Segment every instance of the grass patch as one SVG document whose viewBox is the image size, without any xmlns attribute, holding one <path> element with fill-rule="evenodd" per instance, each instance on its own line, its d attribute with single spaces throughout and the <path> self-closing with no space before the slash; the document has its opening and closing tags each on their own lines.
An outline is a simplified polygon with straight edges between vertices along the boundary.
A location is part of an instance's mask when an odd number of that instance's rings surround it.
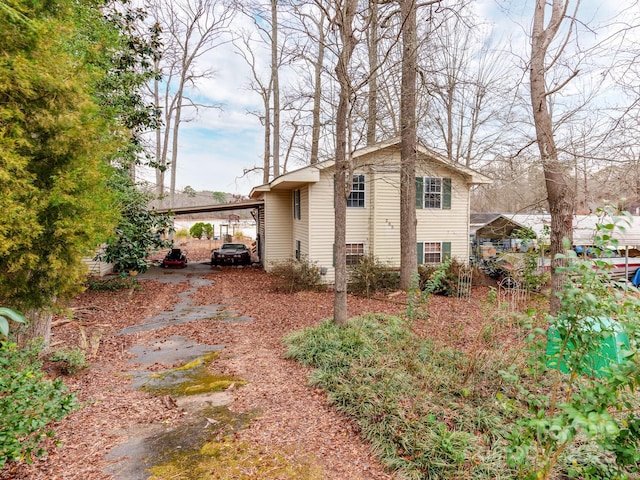
<svg viewBox="0 0 640 480">
<path fill-rule="evenodd" d="M 523 464 L 534 466 L 539 450 L 519 448 L 519 442 L 528 430 L 523 429 L 523 422 L 545 422 L 544 399 L 549 398 L 554 387 L 565 391 L 569 381 L 587 382 L 592 380 L 563 376 L 559 383 L 552 371 L 533 367 L 544 364 L 544 341 L 534 341 L 529 349 L 507 350 L 494 340 L 489 326 L 479 333 L 479 345 L 467 353 L 417 337 L 412 333 L 409 322 L 401 318 L 381 315 L 367 315 L 350 320 L 345 327 L 337 327 L 330 319 L 317 326 L 293 333 L 286 337 L 287 356 L 313 368 L 309 382 L 327 391 L 329 399 L 339 411 L 349 416 L 359 425 L 362 437 L 367 440 L 388 470 L 397 472 L 402 479 L 436 479 L 463 478 L 482 480 L 538 478 L 533 467 L 527 473 L 521 468 Z M 602 446 L 603 436 L 589 436 L 574 424 L 576 441 L 563 445 L 551 478 L 598 479 L 617 479 L 640 478 L 628 474 L 639 472 L 637 467 L 615 466 L 615 458 Z M 624 447 L 635 452 L 637 446 L 630 440 Z M 530 326 L 518 328 L 534 337 Z M 535 354 L 543 356 L 540 365 Z"/>
<path fill-rule="evenodd" d="M 477 359 L 418 338 L 412 334 L 407 323 L 402 318 L 377 315 L 368 315 L 353 319 L 343 328 L 336 327 L 331 321 L 287 336 L 288 356 L 315 368 L 311 376 L 311 383 L 327 391 L 331 402 L 342 412 L 352 417 L 360 426 L 362 436 L 371 443 L 374 450 L 389 470 L 400 472 L 402 478 L 415 479 L 467 478 L 482 479 L 516 478 L 515 472 L 508 469 L 501 445 L 514 419 L 514 406 L 498 399 L 512 397 L 511 386 L 503 382 L 499 370 L 514 360 L 499 351 L 494 352 L 491 361 L 483 361 L 481 372 L 473 370 Z"/>
</svg>

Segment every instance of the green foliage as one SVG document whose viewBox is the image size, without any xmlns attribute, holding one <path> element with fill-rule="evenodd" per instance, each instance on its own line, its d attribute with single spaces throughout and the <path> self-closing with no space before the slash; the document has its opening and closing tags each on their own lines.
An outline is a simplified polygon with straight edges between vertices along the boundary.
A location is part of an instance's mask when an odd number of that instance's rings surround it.
<svg viewBox="0 0 640 480">
<path fill-rule="evenodd" d="M 541 336 L 531 336 L 531 365 L 529 371 L 505 370 L 504 377 L 518 386 L 518 399 L 526 404 L 530 414 L 522 418 L 510 438 L 508 461 L 511 466 L 519 469 L 521 478 L 542 479 L 555 478 L 559 475 L 571 478 L 626 478 L 639 472 L 640 456 L 640 400 L 636 392 L 640 384 L 640 368 L 637 359 L 640 336 L 640 292 L 630 287 L 627 292 L 614 287 L 604 261 L 579 259 L 566 243 L 567 254 L 561 256 L 567 261 L 565 286 L 560 292 L 560 309 L 554 317 L 549 317 L 550 326 L 560 337 L 560 347 L 545 354 L 545 331 L 536 332 Z M 598 372 L 592 369 L 594 354 L 601 351 L 605 343 L 616 337 L 615 324 L 616 320 L 630 340 L 619 363 L 616 359 Z M 599 224 L 595 241 L 600 247 L 615 242 L 613 234 L 620 217 L 613 216 L 612 222 Z M 535 375 L 538 384 L 522 381 L 526 375 Z M 545 382 L 549 388 L 540 389 L 539 382 Z"/>
<path fill-rule="evenodd" d="M 369 254 L 360 258 L 357 265 L 349 266 L 349 277 L 348 288 L 350 292 L 362 295 L 368 298 L 372 296 L 375 292 L 392 290 L 398 288 L 399 282 L 399 275 L 386 264 L 378 259 L 373 255 Z"/>
<path fill-rule="evenodd" d="M 0 272 L 0 303 L 27 312 L 51 307 L 55 302 L 72 296 L 81 288 L 87 268 L 80 259 L 102 242 L 115 222 L 116 213 L 111 208 L 111 195 L 105 185 L 109 170 L 106 160 L 119 148 L 112 136 L 110 128 L 94 100 L 90 87 L 100 72 L 88 68 L 78 51 L 68 48 L 78 39 L 78 28 L 74 21 L 77 3 L 64 0 L 37 3 L 18 0 L 10 4 L 20 18 L 0 11 L 0 44 L 3 50 L 0 65 L 0 183 L 3 187 L 0 191 Z M 94 15 L 101 15 L 96 8 Z"/>
<path fill-rule="evenodd" d="M 156 23 L 146 21 L 147 16 L 145 10 L 132 4 L 129 0 L 121 2 L 106 2 L 98 9 L 94 4 L 78 3 L 76 22 L 80 31 L 70 48 L 82 53 L 88 66 L 99 73 L 93 84 L 93 93 L 103 115 L 111 124 L 110 134 L 117 140 L 119 147 L 110 160 L 117 168 L 130 172 L 134 164 L 146 164 L 153 168 L 163 168 L 153 157 L 144 154 L 143 135 L 161 125 L 160 113 L 145 93 L 149 81 L 160 77 L 155 65 L 160 55 L 159 27 Z"/>
<path fill-rule="evenodd" d="M 421 290 L 429 293 L 427 294 L 435 294 L 453 297 L 457 295 L 458 285 L 458 280 L 460 269 L 466 266 L 456 259 L 450 258 L 437 265 L 419 265 L 418 271 L 419 275 L 419 285 Z"/>
<path fill-rule="evenodd" d="M 310 262 L 307 258 L 303 258 L 300 260 L 290 259 L 278 263 L 274 265 L 271 272 L 278 280 L 277 289 L 291 293 L 296 291 L 313 290 L 317 290 L 321 284 L 321 279 L 320 270 L 315 263 Z"/>
<path fill-rule="evenodd" d="M 197 222 L 189 229 L 189 234 L 192 238 L 201 239 L 204 235 L 207 239 L 211 239 L 213 235 L 213 226 L 209 223 Z"/>
<path fill-rule="evenodd" d="M 113 291 L 127 289 L 139 290 L 141 289 L 139 281 L 135 278 L 127 275 L 119 275 L 119 276 L 107 278 L 102 278 L 90 277 L 87 282 L 87 288 L 92 291 Z"/>
<path fill-rule="evenodd" d="M 0 336 L 8 337 L 9 333 L 9 320 L 17 323 L 26 323 L 25 319 L 23 315 L 11 309 L 4 307 L 0 307 Z"/>
<path fill-rule="evenodd" d="M 314 368 L 311 377 L 311 383 L 327 391 L 329 399 L 339 411 L 351 417 L 389 470 L 398 471 L 398 478 L 421 479 L 468 478 L 479 479 L 516 479 L 515 471 L 505 467 L 504 450 L 500 449 L 501 440 L 510 429 L 511 415 L 495 397 L 508 394 L 497 371 L 511 363 L 512 359 L 504 357 L 500 348 L 495 351 L 476 377 L 468 374 L 471 359 L 464 355 L 417 338 L 404 320 L 396 317 L 368 315 L 349 320 L 346 326 L 338 327 L 331 321 L 291 334 L 286 338 L 287 356 Z"/>
<path fill-rule="evenodd" d="M 172 222 L 168 215 L 156 213 L 148 208 L 149 195 L 137 189 L 126 173 L 122 171 L 118 174 L 114 174 L 109 183 L 114 191 L 118 193 L 118 210 L 122 211 L 122 216 L 115 230 L 115 234 L 107 243 L 105 250 L 98 256 L 102 261 L 113 263 L 115 272 L 134 271 L 145 272 L 148 267 L 146 260 L 149 254 L 158 249 L 170 247 L 171 242 L 161 237 L 172 230 Z"/>
<path fill-rule="evenodd" d="M 47 429 L 47 425 L 53 420 L 60 420 L 76 408 L 76 401 L 59 379 L 52 381 L 46 379 L 38 359 L 40 348 L 36 346 L 20 349 L 14 344 L 0 341 L 0 416 L 0 469 L 9 461 L 32 461 L 34 456 L 41 456 L 46 453 L 41 447 L 42 440 L 47 436 L 52 436 L 53 432 Z"/>
<path fill-rule="evenodd" d="M 216 203 L 221 204 L 225 203 L 226 201 L 227 196 L 224 192 L 216 191 L 217 192 L 213 192 L 212 197 L 214 199 Z"/>
<path fill-rule="evenodd" d="M 65 349 L 60 349 L 53 352 L 49 355 L 49 361 L 59 363 L 61 372 L 67 375 L 74 375 L 88 367 L 85 352 L 79 348 L 63 348 Z"/>
<path fill-rule="evenodd" d="M 174 236 L 177 240 L 178 239 L 186 240 L 189 236 L 189 231 L 186 229 L 183 228 L 176 231 L 175 232 Z"/>
</svg>

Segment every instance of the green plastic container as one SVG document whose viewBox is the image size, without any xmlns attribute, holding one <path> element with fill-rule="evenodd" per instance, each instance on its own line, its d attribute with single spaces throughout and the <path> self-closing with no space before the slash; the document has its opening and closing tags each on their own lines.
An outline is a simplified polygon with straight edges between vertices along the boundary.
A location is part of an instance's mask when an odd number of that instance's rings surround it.
<svg viewBox="0 0 640 480">
<path fill-rule="evenodd" d="M 584 360 L 580 368 L 580 374 L 597 377 L 610 376 L 605 370 L 613 363 L 619 364 L 623 362 L 625 350 L 629 350 L 629 339 L 619 322 L 609 318 L 600 318 L 596 319 L 586 318 L 583 327 L 584 331 L 601 332 L 598 344 L 591 345 L 585 353 Z M 570 373 L 564 361 L 559 355 L 564 340 L 558 330 L 552 326 L 547 330 L 547 344 L 546 351 L 548 367 L 554 369 L 558 368 L 558 361 L 560 372 Z M 575 343 L 570 339 L 566 347 L 569 352 L 575 350 Z"/>
</svg>

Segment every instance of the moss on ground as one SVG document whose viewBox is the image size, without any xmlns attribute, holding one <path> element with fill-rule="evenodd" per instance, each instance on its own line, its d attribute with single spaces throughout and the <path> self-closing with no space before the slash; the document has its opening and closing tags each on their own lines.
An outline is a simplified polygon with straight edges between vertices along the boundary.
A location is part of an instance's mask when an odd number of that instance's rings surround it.
<svg viewBox="0 0 640 480">
<path fill-rule="evenodd" d="M 149 468 L 151 475 L 150 480 L 160 480 L 169 478 L 180 480 L 215 480 L 219 479 L 258 480 L 271 480 L 287 478 L 292 478 L 310 480 L 319 480 L 325 478 L 321 468 L 313 458 L 298 459 L 294 460 L 287 456 L 285 451 L 266 450 L 245 442 L 238 442 L 230 439 L 205 443 L 198 451 L 179 452 L 168 462 Z"/>
<path fill-rule="evenodd" d="M 232 385 L 241 386 L 247 383 L 228 375 L 221 375 L 212 373 L 209 367 L 217 357 L 217 353 L 211 353 L 175 368 L 152 375 L 147 383 L 140 388 L 153 395 L 162 396 L 162 395 L 181 396 L 194 395 L 225 390 Z"/>
</svg>

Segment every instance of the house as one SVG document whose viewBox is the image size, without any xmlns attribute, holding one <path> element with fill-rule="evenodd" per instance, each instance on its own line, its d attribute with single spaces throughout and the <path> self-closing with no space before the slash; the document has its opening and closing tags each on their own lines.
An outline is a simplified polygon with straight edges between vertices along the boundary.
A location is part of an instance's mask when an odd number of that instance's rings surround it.
<svg viewBox="0 0 640 480">
<path fill-rule="evenodd" d="M 334 160 L 327 160 L 283 174 L 270 182 L 251 189 L 250 198 L 264 202 L 257 215 L 257 230 L 258 252 L 265 269 L 269 271 L 274 264 L 292 258 L 305 258 L 319 266 L 326 282 L 334 282 L 334 201 Z M 400 139 L 395 139 L 362 148 L 353 154 L 353 169 L 347 181 L 352 186 L 347 201 L 347 264 L 355 264 L 362 255 L 371 254 L 392 266 L 400 266 Z M 491 183 L 489 179 L 475 171 L 458 164 L 452 164 L 443 157 L 423 146 L 418 146 L 416 163 L 418 263 L 438 263 L 447 257 L 452 256 L 466 262 L 470 254 L 469 235 L 470 189 L 473 185 Z"/>
</svg>

